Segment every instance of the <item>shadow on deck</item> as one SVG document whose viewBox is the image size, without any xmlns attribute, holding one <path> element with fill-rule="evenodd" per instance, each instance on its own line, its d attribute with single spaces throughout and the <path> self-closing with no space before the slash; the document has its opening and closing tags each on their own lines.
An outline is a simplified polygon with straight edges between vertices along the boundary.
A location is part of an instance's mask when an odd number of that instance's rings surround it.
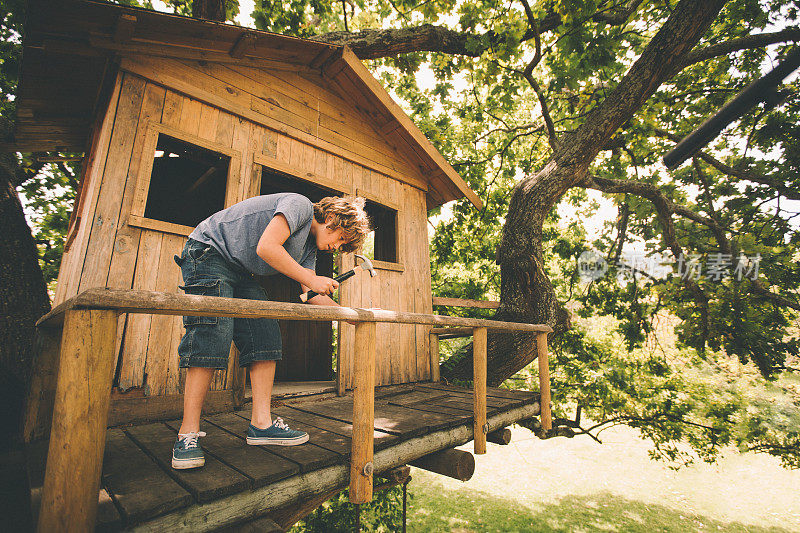
<svg viewBox="0 0 800 533">
<path fill-rule="evenodd" d="M 171 469 L 171 452 L 179 422 L 171 421 L 108 429 L 96 529 L 107 531 L 130 529 L 169 531 L 182 529 L 211 530 L 253 519 L 296 504 L 322 492 L 346 488 L 349 477 L 353 404 L 352 395 L 316 400 L 292 399 L 273 409 L 273 415 L 282 417 L 289 425 L 310 433 L 310 442 L 299 446 L 247 446 L 244 441 L 250 411 L 229 412 L 205 417 L 203 429 L 208 434 L 200 441 L 206 453 L 206 466 L 200 469 L 179 471 Z M 374 454 L 375 473 L 380 473 L 436 451 L 464 444 L 473 439 L 472 390 L 435 383 L 417 383 L 381 387 L 375 391 Z M 489 388 L 487 395 L 487 413 L 489 432 L 539 414 L 538 395 L 531 392 Z M 34 503 L 37 507 L 43 480 L 47 442 L 31 445 L 28 455 L 28 467 Z"/>
</svg>

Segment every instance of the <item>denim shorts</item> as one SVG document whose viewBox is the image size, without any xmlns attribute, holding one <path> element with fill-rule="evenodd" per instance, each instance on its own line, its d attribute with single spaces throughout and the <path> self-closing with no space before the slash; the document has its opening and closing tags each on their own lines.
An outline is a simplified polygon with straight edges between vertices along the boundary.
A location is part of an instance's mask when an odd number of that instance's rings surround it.
<svg viewBox="0 0 800 533">
<path fill-rule="evenodd" d="M 179 343 L 178 352 L 181 367 L 226 368 L 232 341 L 240 352 L 239 365 L 245 366 L 255 361 L 278 360 L 282 358 L 281 335 L 277 319 L 184 316 L 183 321 L 186 332 Z M 213 246 L 189 238 L 180 256 L 175 256 L 175 260 L 181 268 L 184 285 L 180 287 L 186 294 L 259 300 L 268 300 L 266 292 L 249 272 L 225 259 Z"/>
</svg>

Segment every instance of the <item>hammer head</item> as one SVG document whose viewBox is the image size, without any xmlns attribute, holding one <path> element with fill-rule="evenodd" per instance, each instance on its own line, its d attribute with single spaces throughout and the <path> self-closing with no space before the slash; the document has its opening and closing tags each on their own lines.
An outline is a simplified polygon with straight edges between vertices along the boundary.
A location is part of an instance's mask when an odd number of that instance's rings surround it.
<svg viewBox="0 0 800 533">
<path fill-rule="evenodd" d="M 353 254 L 362 260 L 361 268 L 369 271 L 371 277 L 378 275 L 374 268 L 370 260 L 364 256 L 358 254 Z"/>
</svg>

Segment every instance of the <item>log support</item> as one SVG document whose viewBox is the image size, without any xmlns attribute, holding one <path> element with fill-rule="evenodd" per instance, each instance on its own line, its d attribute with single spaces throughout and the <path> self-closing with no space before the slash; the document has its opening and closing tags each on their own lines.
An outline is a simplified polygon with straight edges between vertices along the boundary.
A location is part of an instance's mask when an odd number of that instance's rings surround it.
<svg viewBox="0 0 800 533">
<path fill-rule="evenodd" d="M 63 531 L 94 531 L 109 403 L 115 361 L 114 354 L 118 312 L 106 310 L 71 310 L 66 311 L 52 421 L 50 442 L 38 524 L 38 532 Z"/>
<path fill-rule="evenodd" d="M 280 509 L 269 514 L 268 518 L 278 525 L 281 531 L 289 530 L 296 522 L 302 519 L 332 497 L 338 494 L 343 490 L 343 486 L 339 486 L 334 489 L 327 491 L 292 505 Z M 394 468 L 377 476 L 386 480 L 373 488 L 375 492 L 388 489 L 398 485 L 406 483 L 410 478 L 410 468 L 406 465 Z"/>
<path fill-rule="evenodd" d="M 443 450 L 424 456 L 409 463 L 413 466 L 462 481 L 468 481 L 473 476 L 475 468 L 475 463 L 474 456 L 468 452 L 452 448 Z"/>
<path fill-rule="evenodd" d="M 487 385 L 487 347 L 488 335 L 487 328 L 475 327 L 473 334 L 473 359 L 474 399 L 474 454 L 486 454 L 486 436 L 488 432 L 486 403 Z"/>
<path fill-rule="evenodd" d="M 350 473 L 350 491 L 349 495 L 351 503 L 358 504 L 369 502 L 372 498 L 373 478 L 373 446 L 374 424 L 374 407 L 376 327 L 374 322 L 361 322 L 356 325 L 355 336 L 356 355 L 354 374 L 352 447 Z"/>
<path fill-rule="evenodd" d="M 508 428 L 502 428 L 489 433 L 487 436 L 487 441 L 501 445 L 508 445 L 511 440 L 511 430 Z"/>
</svg>

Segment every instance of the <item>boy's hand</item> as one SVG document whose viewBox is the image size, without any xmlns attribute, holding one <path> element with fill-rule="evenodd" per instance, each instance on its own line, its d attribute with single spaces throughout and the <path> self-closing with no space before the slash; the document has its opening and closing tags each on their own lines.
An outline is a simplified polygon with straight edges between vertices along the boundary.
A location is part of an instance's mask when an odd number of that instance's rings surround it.
<svg viewBox="0 0 800 533">
<path fill-rule="evenodd" d="M 328 277 L 314 275 L 307 287 L 320 295 L 331 294 L 338 288 L 339 284 L 336 280 Z"/>
</svg>

